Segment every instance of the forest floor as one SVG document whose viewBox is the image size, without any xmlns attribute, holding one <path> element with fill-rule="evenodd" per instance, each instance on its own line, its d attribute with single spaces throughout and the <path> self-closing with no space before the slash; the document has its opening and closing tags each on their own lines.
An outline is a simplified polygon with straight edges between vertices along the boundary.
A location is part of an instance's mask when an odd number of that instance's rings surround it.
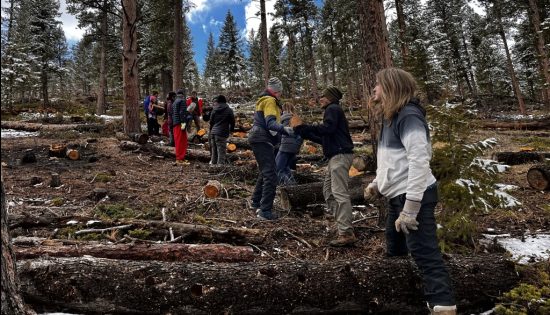
<svg viewBox="0 0 550 315">
<path fill-rule="evenodd" d="M 383 202 L 376 202 L 354 207 L 354 226 L 359 242 L 353 248 L 332 248 L 327 245 L 336 235 L 334 220 L 326 215 L 315 215 L 311 212 L 285 211 L 275 205 L 281 217 L 278 221 L 261 221 L 256 218 L 254 210 L 249 208 L 251 194 L 254 188 L 253 181 L 235 181 L 228 172 L 226 177 L 223 172 L 212 174 L 207 171 L 210 164 L 194 160 L 189 166 L 175 165 L 174 161 L 146 152 L 122 151 L 119 146 L 120 142 L 112 133 L 82 133 L 66 131 L 43 133 L 36 137 L 2 138 L 2 173 L 10 206 L 9 211 L 13 214 L 40 216 L 45 215 L 97 218 L 108 216 L 112 218 L 130 217 L 151 220 L 162 220 L 164 211 L 166 221 L 200 224 L 216 227 L 242 227 L 265 229 L 268 236 L 264 243 L 254 249 L 262 251 L 257 260 L 301 259 L 319 261 L 383 256 L 385 252 L 384 229 L 379 227 L 377 215 Z M 533 163 L 510 166 L 508 171 L 498 174 L 498 183 L 517 186 L 510 194 L 522 204 L 515 209 L 496 209 L 478 218 L 479 232 L 496 231 L 520 237 L 530 233 L 549 232 L 550 194 L 532 189 L 527 182 L 526 173 Z M 519 151 L 520 147 L 533 146 L 539 151 L 550 151 L 549 131 L 503 130 L 480 130 L 474 132 L 475 141 L 496 137 L 497 145 L 484 154 L 490 159 L 493 153 L 505 151 Z M 82 148 L 83 158 L 77 161 L 48 157 L 49 146 L 56 143 L 77 144 Z M 204 197 L 203 188 L 209 179 L 219 180 L 224 187 L 220 198 L 210 199 Z M 34 236 L 48 237 L 53 231 L 36 229 L 29 231 L 15 229 L 12 236 L 25 235 L 29 232 Z M 48 185 L 52 173 L 60 174 L 62 186 L 53 188 Z M 22 156 L 30 150 L 36 154 L 36 163 L 21 163 Z M 97 188 L 106 188 L 108 197 L 99 200 L 91 192 Z M 359 142 L 366 140 L 367 132 L 353 134 L 354 141 Z M 314 168 L 319 174 L 323 174 L 326 164 Z M 95 156 L 98 160 L 91 163 L 85 156 Z M 202 145 L 191 144 L 189 148 L 202 149 Z M 249 164 L 253 173 L 255 164 Z M 62 236 L 71 237 L 69 231 Z M 368 180 L 375 175 L 369 173 Z"/>
</svg>

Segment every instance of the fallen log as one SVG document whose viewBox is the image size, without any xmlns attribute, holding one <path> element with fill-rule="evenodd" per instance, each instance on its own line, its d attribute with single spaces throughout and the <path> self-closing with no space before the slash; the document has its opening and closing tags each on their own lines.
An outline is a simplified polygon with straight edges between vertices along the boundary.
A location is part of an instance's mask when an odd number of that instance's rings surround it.
<svg viewBox="0 0 550 315">
<path fill-rule="evenodd" d="M 305 209 L 310 204 L 321 203 L 325 202 L 323 194 L 323 181 L 320 182 L 295 185 L 279 186 L 276 193 L 278 194 L 281 208 L 285 210 L 296 210 Z M 348 184 L 350 196 L 352 204 L 364 204 L 363 187 L 366 184 L 371 181 L 374 176 L 358 176 L 354 177 L 351 177 Z"/>
<path fill-rule="evenodd" d="M 236 137 L 233 136 L 228 139 L 228 143 L 231 143 L 236 145 L 236 148 L 243 150 L 251 150 L 251 147 L 248 141 L 248 138 Z"/>
<path fill-rule="evenodd" d="M 105 125 L 99 124 L 49 124 L 35 123 L 23 121 L 1 121 L 0 126 L 4 129 L 10 129 L 28 131 L 32 132 L 41 131 L 55 131 L 76 130 L 80 132 L 88 131 L 93 132 L 100 132 L 105 129 Z"/>
<path fill-rule="evenodd" d="M 239 246 L 233 246 L 225 244 L 176 244 L 166 243 L 164 244 L 102 244 L 92 245 L 82 244 L 66 246 L 34 246 L 30 247 L 14 246 L 14 250 L 17 260 L 24 259 L 35 259 L 43 256 L 56 257 L 81 257 L 85 255 L 101 258 L 135 260 L 150 260 L 167 261 L 190 262 L 202 262 L 206 261 L 221 262 L 240 262 L 251 261 L 255 258 L 251 247 Z"/>
<path fill-rule="evenodd" d="M 544 120 L 536 121 L 515 121 L 509 122 L 503 121 L 505 122 L 493 121 L 482 121 L 478 122 L 480 127 L 486 129 L 506 129 L 529 130 L 545 130 L 550 129 L 550 122 L 549 118 Z"/>
<path fill-rule="evenodd" d="M 545 158 L 550 158 L 550 152 L 531 152 L 525 151 L 527 152 L 498 152 L 493 155 L 493 159 L 508 165 L 516 165 L 523 164 L 531 162 L 543 162 Z"/>
<path fill-rule="evenodd" d="M 233 264 L 210 264 L 117 260 L 88 257 L 76 258 L 55 258 L 18 261 L 18 272 L 24 299 L 33 305 L 79 313 L 158 314 L 195 314 L 246 313 L 250 314 L 327 313 L 358 313 L 417 314 L 426 312 L 419 272 L 410 258 L 365 259 L 350 261 L 331 261 L 324 263 L 297 261 L 260 262 Z M 453 257 L 446 262 L 452 279 L 459 311 L 464 314 L 477 313 L 492 308 L 502 292 L 508 291 L 518 283 L 518 276 L 512 263 L 501 256 L 487 255 L 477 255 L 472 257 Z"/>
<path fill-rule="evenodd" d="M 211 198 L 215 198 L 219 196 L 221 192 L 222 186 L 220 182 L 216 180 L 209 180 L 205 186 L 203 188 L 203 192 L 206 197 Z"/>
<path fill-rule="evenodd" d="M 550 165 L 544 164 L 538 164 L 540 165 L 535 165 L 530 168 L 527 173 L 527 180 L 530 186 L 535 189 L 543 191 L 544 190 L 550 190 Z"/>
</svg>

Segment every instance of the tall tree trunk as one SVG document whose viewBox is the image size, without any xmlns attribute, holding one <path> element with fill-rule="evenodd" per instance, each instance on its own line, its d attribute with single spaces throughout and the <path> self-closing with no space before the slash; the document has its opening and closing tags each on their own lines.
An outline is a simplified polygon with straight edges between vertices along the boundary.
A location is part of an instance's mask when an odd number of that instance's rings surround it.
<svg viewBox="0 0 550 315">
<path fill-rule="evenodd" d="M 173 90 L 176 91 L 183 88 L 183 45 L 182 41 L 183 27 L 183 5 L 182 0 L 176 0 L 174 10 L 175 17 L 174 22 L 174 39 L 173 62 Z"/>
<path fill-rule="evenodd" d="M 100 66 L 99 81 L 97 95 L 96 113 L 99 115 L 105 114 L 106 110 L 106 88 L 107 84 L 106 67 L 106 53 L 107 37 L 108 25 L 107 0 L 103 0 L 101 16 L 101 27 L 100 58 Z"/>
<path fill-rule="evenodd" d="M 167 96 L 170 91 L 172 91 L 172 74 L 170 70 L 166 69 L 165 69 L 161 71 L 161 78 L 162 92 L 164 96 Z"/>
<path fill-rule="evenodd" d="M 529 4 L 529 8 L 528 13 L 533 26 L 534 32 L 536 39 L 536 48 L 539 62 L 542 74 L 541 74 L 545 81 L 545 86 L 543 89 L 543 98 L 545 103 L 547 107 L 550 107 L 550 68 L 549 55 L 545 47 L 545 42 L 543 32 L 540 27 L 541 23 L 538 5 L 536 0 L 528 0 Z"/>
<path fill-rule="evenodd" d="M 392 66 L 391 53 L 389 48 L 387 31 L 384 12 L 383 0 L 374 0 L 370 1 L 357 1 L 357 10 L 359 14 L 360 26 L 360 37 L 362 44 L 362 76 L 363 94 L 364 100 L 363 104 L 368 103 L 371 98 L 376 82 L 376 73 L 382 69 Z M 375 116 L 372 107 L 368 106 L 368 111 L 370 130 L 374 156 L 376 157 L 379 126 L 379 122 Z"/>
<path fill-rule="evenodd" d="M 317 73 L 315 63 L 315 59 L 313 45 L 312 33 L 306 15 L 305 20 L 305 30 L 307 41 L 307 45 L 308 65 L 310 76 L 310 81 L 311 93 L 316 100 L 318 98 L 317 77 Z"/>
<path fill-rule="evenodd" d="M 261 38 L 262 58 L 263 64 L 263 72 L 264 84 L 266 88 L 267 86 L 270 75 L 269 60 L 269 51 L 268 46 L 266 17 L 265 0 L 260 0 L 260 4 L 261 26 L 260 25 Z"/>
<path fill-rule="evenodd" d="M 14 11 L 15 1 L 17 0 L 10 0 L 10 5 L 8 21 L 7 31 L 7 44 L 4 52 L 7 57 L 7 69 L 13 70 L 13 64 L 14 64 L 11 46 L 12 46 L 13 28 L 13 24 L 15 17 Z M 15 80 L 13 72 L 11 70 L 8 76 L 8 86 L 6 87 L 7 95 L 3 96 L 6 97 L 7 106 L 10 110 L 13 106 L 14 100 L 13 87 Z M 2 62 L 6 62 L 3 59 Z"/>
<path fill-rule="evenodd" d="M 471 62 L 471 58 L 466 41 L 465 35 L 463 30 L 461 27 L 461 40 L 464 51 L 466 55 L 465 57 L 466 59 L 467 69 L 466 71 L 470 81 L 471 81 L 471 92 L 473 97 L 477 102 L 479 99 L 478 92 L 474 74 L 473 67 Z"/>
<path fill-rule="evenodd" d="M 19 293 L 19 281 L 16 274 L 15 255 L 14 257 L 8 226 L 7 204 L 3 181 L 3 177 L 2 176 L 1 185 L 1 238 L 2 242 L 1 273 L 1 315 L 13 315 L 34 314 L 24 304 L 20 294 Z"/>
<path fill-rule="evenodd" d="M 41 92 L 43 100 L 43 104 L 44 108 L 48 107 L 50 105 L 48 91 L 48 73 L 47 64 L 44 62 L 42 66 L 41 79 Z"/>
<path fill-rule="evenodd" d="M 122 0 L 123 28 L 122 32 L 123 42 L 123 91 L 124 105 L 123 116 L 124 132 L 127 134 L 141 132 L 141 126 L 139 118 L 139 96 L 138 73 L 137 38 L 137 12 L 136 1 L 130 0 Z"/>
<path fill-rule="evenodd" d="M 331 58 L 330 63 L 331 79 L 332 85 L 336 85 L 336 67 L 335 63 L 336 57 L 336 50 L 334 36 L 334 29 L 332 23 L 330 25 L 330 54 Z"/>
<path fill-rule="evenodd" d="M 406 29 L 405 18 L 403 10 L 403 0 L 395 0 L 395 4 L 397 13 L 397 18 L 399 30 L 398 33 L 398 38 L 400 46 L 401 55 L 404 69 L 408 69 L 409 65 L 409 50 L 407 44 L 408 44 L 405 38 L 406 36 Z"/>
<path fill-rule="evenodd" d="M 502 21 L 502 17 L 500 5 L 500 0 L 494 0 L 494 8 L 496 16 L 496 21 L 498 29 L 498 32 L 503 42 L 504 47 L 506 55 L 507 66 L 510 78 L 511 78 L 514 95 L 517 99 L 519 105 L 519 109 L 521 114 L 525 114 L 526 112 L 524 100 L 520 89 L 519 82 L 516 75 L 513 65 L 512 60 L 507 41 L 505 32 Z"/>
</svg>

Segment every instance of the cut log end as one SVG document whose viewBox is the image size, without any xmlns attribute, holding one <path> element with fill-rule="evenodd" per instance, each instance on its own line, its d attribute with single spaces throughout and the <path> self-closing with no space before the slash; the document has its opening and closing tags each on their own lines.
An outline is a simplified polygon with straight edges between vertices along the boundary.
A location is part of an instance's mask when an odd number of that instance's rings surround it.
<svg viewBox="0 0 550 315">
<path fill-rule="evenodd" d="M 531 167 L 527 173 L 527 181 L 531 187 L 537 190 L 545 191 L 550 190 L 550 166 L 546 165 L 536 165 Z"/>
<path fill-rule="evenodd" d="M 237 148 L 237 146 L 233 143 L 228 143 L 227 146 L 227 151 L 230 152 L 235 152 Z"/>
<path fill-rule="evenodd" d="M 221 192 L 221 184 L 219 181 L 215 180 L 209 180 L 205 186 L 204 185 L 203 191 L 206 197 L 211 198 L 215 198 L 219 196 Z"/>
<path fill-rule="evenodd" d="M 78 150 L 74 149 L 68 149 L 66 153 L 66 157 L 70 159 L 71 160 L 76 160 L 80 159 L 80 154 Z"/>
<path fill-rule="evenodd" d="M 205 135 L 206 134 L 206 130 L 204 129 L 199 129 L 196 134 L 198 137 L 201 137 Z"/>
</svg>

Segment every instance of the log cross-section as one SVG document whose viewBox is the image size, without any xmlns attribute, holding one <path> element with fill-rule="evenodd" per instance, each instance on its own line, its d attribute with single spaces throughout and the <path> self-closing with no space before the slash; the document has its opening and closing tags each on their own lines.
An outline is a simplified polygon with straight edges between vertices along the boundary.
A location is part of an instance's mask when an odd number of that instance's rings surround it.
<svg viewBox="0 0 550 315">
<path fill-rule="evenodd" d="M 550 190 L 550 165 L 541 164 L 539 165 L 535 165 L 530 168 L 527 173 L 527 180 L 530 186 L 537 190 Z"/>
<path fill-rule="evenodd" d="M 221 192 L 222 186 L 220 182 L 216 180 L 209 180 L 203 189 L 204 195 L 209 198 L 215 198 L 219 196 Z"/>
</svg>

